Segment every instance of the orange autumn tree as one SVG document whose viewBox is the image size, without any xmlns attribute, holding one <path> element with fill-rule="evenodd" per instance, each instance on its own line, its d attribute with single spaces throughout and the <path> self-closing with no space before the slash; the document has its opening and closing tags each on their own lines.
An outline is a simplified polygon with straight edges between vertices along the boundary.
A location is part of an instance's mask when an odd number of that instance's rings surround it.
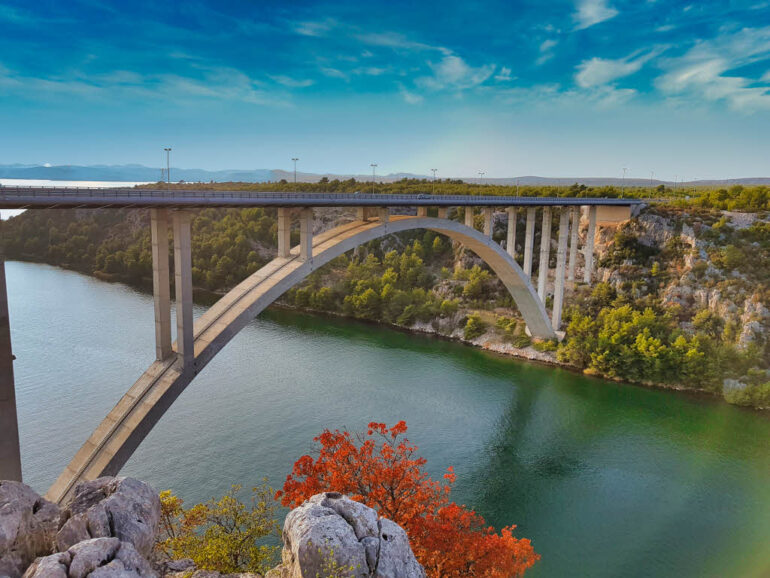
<svg viewBox="0 0 770 578">
<path fill-rule="evenodd" d="M 370 422 L 366 435 L 353 435 L 348 431 L 326 430 L 314 439 L 320 446 L 317 458 L 305 454 L 297 460 L 281 491 L 276 496 L 284 506 L 296 507 L 313 495 L 327 491 L 341 492 L 377 510 L 380 516 L 389 518 L 407 531 L 414 554 L 432 578 L 480 576 L 495 578 L 504 578 L 521 575 L 539 559 L 528 539 L 513 537 L 514 526 L 504 527 L 498 534 L 477 512 L 449 501 L 451 487 L 456 477 L 451 467 L 444 476 L 444 483 L 431 479 L 424 470 L 426 460 L 416 455 L 417 448 L 404 437 L 408 427 L 403 420 L 389 428 L 383 423 Z"/>
</svg>

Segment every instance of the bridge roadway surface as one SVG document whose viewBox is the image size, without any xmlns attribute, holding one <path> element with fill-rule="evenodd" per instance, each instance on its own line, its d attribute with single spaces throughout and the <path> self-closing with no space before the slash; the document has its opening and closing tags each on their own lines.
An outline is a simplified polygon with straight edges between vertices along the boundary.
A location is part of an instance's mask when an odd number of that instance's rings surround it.
<svg viewBox="0 0 770 578">
<path fill-rule="evenodd" d="M 439 207 L 462 206 L 488 207 L 525 206 L 629 206 L 643 203 L 640 199 L 613 198 L 533 197 L 409 194 L 292 193 L 273 192 L 178 190 L 130 188 L 67 188 L 45 187 L 16 187 L 0 186 L 0 209 L 70 208 L 170 208 L 233 207 L 345 207 L 363 206 L 384 207 L 423 206 Z"/>
</svg>

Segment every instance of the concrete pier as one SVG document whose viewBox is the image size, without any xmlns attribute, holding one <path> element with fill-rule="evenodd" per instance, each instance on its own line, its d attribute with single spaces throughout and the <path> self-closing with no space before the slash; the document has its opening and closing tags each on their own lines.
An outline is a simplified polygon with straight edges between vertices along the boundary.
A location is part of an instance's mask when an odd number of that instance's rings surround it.
<svg viewBox="0 0 770 578">
<path fill-rule="evenodd" d="M 22 473 L 20 447 L 13 366 L 14 357 L 12 351 L 4 258 L 0 256 L 0 480 L 7 480 L 22 481 Z"/>
<path fill-rule="evenodd" d="M 426 206 L 418 206 L 417 209 L 417 216 L 420 217 L 427 217 L 428 215 L 428 207 Z"/>
<path fill-rule="evenodd" d="M 483 209 L 484 223 L 483 228 L 483 232 L 487 237 L 491 238 L 493 234 L 493 209 L 490 207 L 486 207 Z"/>
<path fill-rule="evenodd" d="M 474 212 L 473 207 L 465 207 L 465 215 L 464 219 L 465 225 L 471 228 L 474 228 Z"/>
<path fill-rule="evenodd" d="M 277 212 L 278 240 L 278 257 L 287 258 L 290 256 L 291 242 L 291 210 L 288 208 L 278 208 Z"/>
<path fill-rule="evenodd" d="M 529 278 L 531 278 L 532 272 L 534 237 L 536 210 L 533 206 L 527 209 L 526 218 L 525 242 L 523 268 L 525 275 Z"/>
<path fill-rule="evenodd" d="M 446 207 L 439 207 L 438 210 L 438 218 L 443 219 L 447 219 L 448 217 L 448 213 L 449 209 Z"/>
<path fill-rule="evenodd" d="M 384 223 L 388 223 L 390 219 L 390 209 L 387 207 L 379 207 L 377 210 L 377 215 L 380 222 Z"/>
<path fill-rule="evenodd" d="M 160 361 L 168 358 L 172 353 L 170 302 L 169 240 L 168 235 L 169 226 L 168 219 L 168 213 L 166 209 L 150 209 L 153 274 L 153 284 L 156 351 L 156 359 Z"/>
<path fill-rule="evenodd" d="M 183 372 L 193 370 L 194 358 L 193 306 L 191 247 L 191 214 L 186 211 L 173 211 L 174 250 L 177 335 L 177 353 Z"/>
<path fill-rule="evenodd" d="M 545 303 L 547 282 L 549 270 L 550 248 L 550 241 L 552 225 L 551 226 L 552 211 L 551 207 L 543 207 L 542 227 L 541 231 L 540 250 L 539 268 L 538 275 L 538 294 L 541 300 Z"/>
<path fill-rule="evenodd" d="M 586 237 L 586 242 L 584 248 L 585 265 L 584 270 L 584 282 L 590 285 L 592 283 L 594 256 L 594 249 L 597 215 L 597 206 L 588 206 L 588 227 Z"/>
<path fill-rule="evenodd" d="M 578 207 L 573 207 L 570 209 L 571 213 L 570 245 L 569 250 L 568 280 L 572 282 L 575 278 L 576 261 L 579 237 L 578 232 L 580 220 L 580 211 Z"/>
<path fill-rule="evenodd" d="M 313 209 L 309 208 L 303 208 L 300 213 L 300 249 L 299 256 L 301 261 L 312 261 L 313 227 Z"/>
<path fill-rule="evenodd" d="M 570 225 L 570 216 L 571 210 L 563 207 L 560 211 L 559 231 L 557 253 L 557 261 L 555 274 L 554 295 L 552 314 L 552 324 L 554 331 L 560 330 L 562 314 L 565 283 L 565 272 L 567 257 L 567 248 Z"/>
<path fill-rule="evenodd" d="M 506 245 L 506 249 L 509 255 L 516 259 L 516 249 L 515 245 L 516 239 L 517 215 L 517 211 L 516 207 L 509 207 L 506 211 L 508 215 Z"/>
</svg>

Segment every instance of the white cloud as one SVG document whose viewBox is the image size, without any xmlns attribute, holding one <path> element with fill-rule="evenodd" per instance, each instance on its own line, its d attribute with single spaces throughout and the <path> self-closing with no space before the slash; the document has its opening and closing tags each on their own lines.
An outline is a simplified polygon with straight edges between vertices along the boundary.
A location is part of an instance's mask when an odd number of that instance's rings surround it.
<svg viewBox="0 0 770 578">
<path fill-rule="evenodd" d="M 539 66 L 543 64 L 549 60 L 554 57 L 553 48 L 558 44 L 558 40 L 552 39 L 547 39 L 542 42 L 539 48 L 541 54 L 539 58 L 536 60 L 536 64 Z"/>
<path fill-rule="evenodd" d="M 633 54 L 627 57 L 619 59 L 607 59 L 595 57 L 582 62 L 577 68 L 575 79 L 578 85 L 584 88 L 600 86 L 635 73 L 640 70 L 645 63 L 660 53 L 659 48 L 645 54 L 639 55 Z"/>
<path fill-rule="evenodd" d="M 311 21 L 299 22 L 294 24 L 294 31 L 301 35 L 315 37 L 324 36 L 335 27 L 337 23 L 334 19 L 329 18 L 321 21 Z"/>
<path fill-rule="evenodd" d="M 685 97 L 691 100 L 721 101 L 727 103 L 733 109 L 748 113 L 763 109 L 770 110 L 770 88 L 755 85 L 757 81 L 770 81 L 768 73 L 760 79 L 741 76 L 731 71 L 762 61 L 770 57 L 770 27 L 752 29 L 744 29 L 709 40 L 696 43 L 690 50 L 680 57 L 670 58 L 663 62 L 665 73 L 656 79 L 656 85 L 663 93 L 673 97 Z"/>
<path fill-rule="evenodd" d="M 433 72 L 433 76 L 418 78 L 415 83 L 425 89 L 436 90 L 448 89 L 461 90 L 470 88 L 480 85 L 492 76 L 496 65 L 484 65 L 476 68 L 469 66 L 461 57 L 454 55 L 447 55 L 438 63 L 428 63 Z"/>
<path fill-rule="evenodd" d="M 511 69 L 507 67 L 503 66 L 499 71 L 494 77 L 495 80 L 499 82 L 506 82 L 512 80 L 511 73 Z"/>
<path fill-rule="evenodd" d="M 399 85 L 399 91 L 401 95 L 405 102 L 409 104 L 418 104 L 422 103 L 424 99 L 421 95 L 408 91 L 403 85 Z"/>
<path fill-rule="evenodd" d="M 391 32 L 384 32 L 382 33 L 369 33 L 359 34 L 355 37 L 360 41 L 369 45 L 395 49 L 425 51 L 426 50 L 435 50 L 447 55 L 451 54 L 450 50 L 446 48 L 438 46 L 434 46 L 411 40 L 402 34 Z"/>
<path fill-rule="evenodd" d="M 293 88 L 301 88 L 308 87 L 314 84 L 314 81 L 310 79 L 299 80 L 283 75 L 269 76 L 276 82 L 282 85 Z"/>
<path fill-rule="evenodd" d="M 577 0 L 576 7 L 577 10 L 574 15 L 577 30 L 584 29 L 617 16 L 619 12 L 608 4 L 608 0 Z"/>
<path fill-rule="evenodd" d="M 348 81 L 348 75 L 342 71 L 338 69 L 329 67 L 321 67 L 320 70 L 325 76 L 332 78 L 337 78 Z"/>
</svg>

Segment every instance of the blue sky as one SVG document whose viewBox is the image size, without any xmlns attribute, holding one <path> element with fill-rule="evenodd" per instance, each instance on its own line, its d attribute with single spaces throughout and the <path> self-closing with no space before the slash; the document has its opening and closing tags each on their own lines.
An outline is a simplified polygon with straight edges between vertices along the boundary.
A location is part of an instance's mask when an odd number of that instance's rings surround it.
<svg viewBox="0 0 770 578">
<path fill-rule="evenodd" d="M 0 163 L 105 164 L 161 164 L 163 146 L 173 145 L 176 166 L 208 168 L 290 168 L 292 155 L 300 157 L 299 170 L 367 173 L 370 162 L 378 162 L 378 173 L 407 171 L 425 174 L 437 167 L 439 176 L 475 176 L 480 169 L 488 176 L 619 176 L 625 166 L 632 177 L 727 178 L 770 175 L 770 1 L 563 0 L 557 1 L 424 2 L 393 0 L 362 2 L 151 1 L 111 2 L 95 0 L 0 0 Z"/>
</svg>

